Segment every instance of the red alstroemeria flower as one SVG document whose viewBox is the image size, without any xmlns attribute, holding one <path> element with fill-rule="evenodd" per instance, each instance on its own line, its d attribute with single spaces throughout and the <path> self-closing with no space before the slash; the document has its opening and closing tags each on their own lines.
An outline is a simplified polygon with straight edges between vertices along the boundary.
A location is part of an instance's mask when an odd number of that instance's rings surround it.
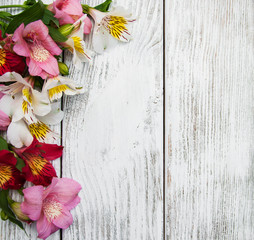
<svg viewBox="0 0 254 240">
<path fill-rule="evenodd" d="M 14 71 L 18 73 L 22 74 L 25 68 L 25 63 L 23 60 L 23 58 L 14 53 L 8 51 L 4 49 L 0 49 L 0 76 L 7 72 L 10 72 Z"/>
<path fill-rule="evenodd" d="M 6 150 L 1 150 L 0 153 L 0 189 L 6 190 L 7 189 L 20 189 L 23 185 L 25 181 L 25 180 L 21 173 L 15 166 L 17 162 L 17 160 L 12 153 Z"/>
<path fill-rule="evenodd" d="M 24 160 L 25 164 L 22 170 L 27 181 L 29 181 L 36 185 L 40 185 L 47 186 L 51 183 L 53 177 L 57 177 L 56 172 L 53 166 L 49 161 L 56 159 L 62 156 L 63 147 L 55 144 L 48 144 L 39 142 L 35 137 L 33 141 L 30 146 L 20 149 L 15 149 L 15 152 Z"/>
</svg>

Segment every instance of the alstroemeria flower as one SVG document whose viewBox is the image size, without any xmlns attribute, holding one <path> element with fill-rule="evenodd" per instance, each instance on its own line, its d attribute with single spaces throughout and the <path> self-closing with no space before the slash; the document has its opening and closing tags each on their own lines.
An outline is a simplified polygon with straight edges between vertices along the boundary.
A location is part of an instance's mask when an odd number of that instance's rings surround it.
<svg viewBox="0 0 254 240">
<path fill-rule="evenodd" d="M 48 9 L 55 14 L 54 17 L 58 19 L 60 24 L 61 25 L 68 24 L 72 24 L 85 14 L 83 14 L 83 11 L 82 6 L 80 2 L 80 0 L 57 0 L 53 2 L 53 4 L 48 5 Z M 87 17 L 83 20 L 84 22 L 83 34 L 88 34 L 91 32 L 92 24 L 89 18 Z"/>
<path fill-rule="evenodd" d="M 63 112 L 54 105 L 50 104 L 48 93 L 44 91 L 40 92 L 32 88 L 32 84 L 28 83 L 28 78 L 25 79 L 20 75 L 14 72 L 10 73 L 7 73 L 0 77 L 0 82 L 14 82 L 8 85 L 0 85 L 0 91 L 7 94 L 0 99 L 0 110 L 8 116 L 12 120 L 7 130 L 7 140 L 16 147 L 29 146 L 33 140 L 34 135 L 38 140 L 43 142 L 48 141 L 53 138 L 55 138 L 55 135 L 46 124 L 57 124 L 63 119 Z"/>
<path fill-rule="evenodd" d="M 24 177 L 21 174 L 19 170 L 15 167 L 17 162 L 17 160 L 12 153 L 6 150 L 1 150 L 0 153 L 0 190 L 3 189 L 3 190 L 10 189 L 20 189 L 23 185 L 25 181 Z"/>
<path fill-rule="evenodd" d="M 60 24 L 60 25 L 67 24 L 71 24 L 73 23 L 79 18 L 83 15 L 83 10 L 81 5 L 80 0 L 57 0 L 52 3 L 54 4 L 49 5 L 48 8 L 51 11 L 55 14 L 54 17 L 58 19 Z"/>
<path fill-rule="evenodd" d="M 131 36 L 127 28 L 128 23 L 135 21 L 134 19 L 130 19 L 131 15 L 129 11 L 127 11 L 121 7 L 118 7 L 109 12 L 102 12 L 92 8 L 89 9 L 89 13 L 95 21 L 95 25 L 93 39 L 93 44 L 95 52 L 101 53 L 109 47 L 117 42 L 114 40 L 119 40 L 124 42 L 128 42 L 131 38 Z"/>
<path fill-rule="evenodd" d="M 64 93 L 67 95 L 73 95 L 80 94 L 84 93 L 84 89 L 81 87 L 76 87 L 74 83 L 71 79 L 59 75 L 59 76 L 52 78 L 47 80 L 44 85 L 42 91 L 48 91 L 48 95 L 51 102 L 52 101 L 57 100 L 61 98 L 63 93 Z"/>
<path fill-rule="evenodd" d="M 69 51 L 73 53 L 73 62 L 76 68 L 80 69 L 82 68 L 82 62 L 87 62 L 91 60 L 92 51 L 91 51 L 86 48 L 86 45 L 83 39 L 83 31 L 85 23 L 84 24 L 84 19 L 88 17 L 85 15 L 73 24 L 75 28 L 71 34 L 71 35 L 68 36 L 68 40 L 66 42 L 62 43 L 64 45 L 63 46 L 67 47 Z"/>
<path fill-rule="evenodd" d="M 13 50 L 19 55 L 26 57 L 26 61 L 30 75 L 35 76 L 39 76 L 45 79 L 49 76 L 55 76 L 59 75 L 59 71 L 58 64 L 56 58 L 52 55 L 60 55 L 62 51 L 53 40 L 50 36 L 48 30 L 47 26 L 40 20 L 30 23 L 24 27 L 23 23 L 16 29 L 12 38 L 15 43 Z"/>
<path fill-rule="evenodd" d="M 25 63 L 23 60 L 23 58 L 14 53 L 11 52 L 4 49 L 0 49 L 0 76 L 7 72 L 10 72 L 14 71 L 20 73 L 21 73 L 24 71 L 25 67 Z"/>
<path fill-rule="evenodd" d="M 44 239 L 44 240 L 59 229 L 67 229 L 73 222 L 73 218 L 70 212 L 80 201 L 80 197 L 78 195 L 81 189 L 80 184 L 75 181 L 71 179 L 65 178 L 53 178 L 51 185 L 46 189 L 43 188 L 43 186 L 35 186 L 27 188 L 23 190 L 24 196 L 24 201 L 21 205 L 21 209 L 23 213 L 27 215 L 32 221 L 37 221 L 37 225 L 38 237 Z"/>
<path fill-rule="evenodd" d="M 53 166 L 49 161 L 54 160 L 62 156 L 63 147 L 55 144 L 47 144 L 39 142 L 35 138 L 30 146 L 20 149 L 13 149 L 19 156 L 19 157 L 23 159 L 26 165 L 22 169 L 22 174 L 23 172 L 26 180 L 31 182 L 36 185 L 40 185 L 47 186 L 51 183 L 53 177 L 57 177 L 55 170 Z"/>
</svg>

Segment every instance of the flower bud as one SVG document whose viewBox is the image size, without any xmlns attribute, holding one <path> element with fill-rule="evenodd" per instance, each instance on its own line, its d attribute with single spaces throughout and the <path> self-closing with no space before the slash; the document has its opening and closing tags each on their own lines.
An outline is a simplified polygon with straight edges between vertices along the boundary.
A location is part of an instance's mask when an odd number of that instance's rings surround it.
<svg viewBox="0 0 254 240">
<path fill-rule="evenodd" d="M 6 213 L 2 210 L 0 214 L 2 220 L 5 221 L 9 218 L 8 217 Z"/>
<path fill-rule="evenodd" d="M 64 63 L 62 62 L 58 62 L 59 70 L 62 75 L 69 75 L 69 70 L 68 66 Z"/>
<path fill-rule="evenodd" d="M 58 29 L 62 35 L 67 36 L 71 34 L 74 29 L 74 25 L 72 24 L 67 24 L 63 25 L 59 28 Z"/>
<path fill-rule="evenodd" d="M 19 220 L 24 221 L 30 223 L 33 221 L 26 215 L 21 211 L 21 206 L 20 208 L 21 203 L 17 202 L 14 202 L 10 204 L 10 206 L 12 210 L 15 214 Z"/>
</svg>

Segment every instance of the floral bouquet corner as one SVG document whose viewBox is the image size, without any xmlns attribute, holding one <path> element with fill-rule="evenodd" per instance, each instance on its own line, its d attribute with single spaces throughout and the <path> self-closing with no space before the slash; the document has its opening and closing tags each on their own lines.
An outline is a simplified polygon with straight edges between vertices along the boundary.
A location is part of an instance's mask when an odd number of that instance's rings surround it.
<svg viewBox="0 0 254 240">
<path fill-rule="evenodd" d="M 113 46 L 119 41 L 127 42 L 132 38 L 128 30 L 128 24 L 134 21 L 129 11 L 121 7 L 117 7 L 110 10 L 111 0 L 107 0 L 94 8 L 82 3 L 78 0 L 56 0 L 51 4 L 45 4 L 40 0 L 26 0 L 23 5 L 10 5 L 0 6 L 0 8 L 17 8 L 21 10 L 18 14 L 14 15 L 10 12 L 0 11 L 0 129 L 5 137 L 0 137 L 0 198 L 1 220 L 9 220 L 24 230 L 24 223 L 36 223 L 39 238 L 45 239 L 59 229 L 66 229 L 74 222 L 70 212 L 80 201 L 79 193 L 82 187 L 77 181 L 67 178 L 58 178 L 51 161 L 61 157 L 63 152 L 63 147 L 52 143 L 59 137 L 49 126 L 60 123 L 64 116 L 60 106 L 60 100 L 63 95 L 74 95 L 84 93 L 84 89 L 76 84 L 69 76 L 68 66 L 64 63 L 62 53 L 67 50 L 71 53 L 74 67 L 81 69 L 84 62 L 91 62 L 95 53 L 101 53 Z M 93 33 L 92 40 L 93 49 L 88 49 L 83 36 Z M 13 191 L 20 194 L 24 201 L 18 202 L 13 200 Z M 26 182 L 30 182 L 30 187 L 24 187 Z"/>
</svg>

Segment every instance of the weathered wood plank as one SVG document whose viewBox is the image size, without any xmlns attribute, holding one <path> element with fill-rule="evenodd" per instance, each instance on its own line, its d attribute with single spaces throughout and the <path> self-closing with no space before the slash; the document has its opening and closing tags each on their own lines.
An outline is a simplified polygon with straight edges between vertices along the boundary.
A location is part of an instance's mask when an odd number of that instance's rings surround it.
<svg viewBox="0 0 254 240">
<path fill-rule="evenodd" d="M 253 0 L 227 0 L 223 1 L 205 0 L 184 1 L 178 0 L 166 1 L 166 48 L 167 52 L 166 65 L 167 70 L 166 89 L 166 119 L 167 195 L 167 220 L 166 239 L 235 239 L 248 240 L 253 239 L 254 225 L 253 158 L 254 129 L 253 112 L 253 26 Z"/>
<path fill-rule="evenodd" d="M 71 65 L 71 77 L 86 87 L 85 95 L 66 99 L 64 108 L 66 112 L 63 128 L 64 128 L 63 143 L 65 147 L 65 152 L 63 162 L 63 176 L 73 178 L 80 182 L 83 187 L 81 194 L 82 202 L 73 212 L 74 216 L 74 225 L 63 232 L 63 239 L 88 239 L 93 240 L 118 239 L 162 239 L 163 207 L 162 185 L 163 179 L 162 140 L 163 140 L 162 117 L 163 104 L 162 99 L 162 1 L 141 0 L 133 1 L 118 0 L 117 4 L 130 8 L 134 15 L 138 16 L 138 21 L 133 24 L 133 41 L 128 44 L 120 44 L 115 48 L 106 53 L 95 57 L 92 65 L 85 64 L 82 71 L 78 71 Z M 98 1 L 88 1 L 88 4 L 96 5 L 102 2 Z"/>
</svg>

